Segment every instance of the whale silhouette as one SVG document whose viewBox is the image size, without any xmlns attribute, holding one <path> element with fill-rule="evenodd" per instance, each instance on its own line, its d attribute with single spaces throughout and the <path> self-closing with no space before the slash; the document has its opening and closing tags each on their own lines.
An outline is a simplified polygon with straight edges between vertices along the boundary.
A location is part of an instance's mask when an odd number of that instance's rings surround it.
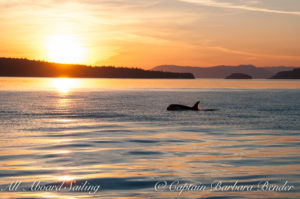
<svg viewBox="0 0 300 199">
<path fill-rule="evenodd" d="M 177 104 L 172 104 L 167 107 L 167 110 L 170 111 L 183 111 L 187 110 L 192 111 L 215 111 L 219 109 L 199 109 L 199 105 L 200 101 L 198 101 L 194 104 L 195 105 L 191 107 L 189 106 Z"/>
<path fill-rule="evenodd" d="M 199 111 L 199 107 L 198 106 L 200 102 L 201 101 L 197 101 L 194 105 L 194 106 L 191 107 L 183 105 L 177 104 L 172 104 L 167 107 L 167 110 L 170 111 L 175 111 L 184 110 Z"/>
</svg>

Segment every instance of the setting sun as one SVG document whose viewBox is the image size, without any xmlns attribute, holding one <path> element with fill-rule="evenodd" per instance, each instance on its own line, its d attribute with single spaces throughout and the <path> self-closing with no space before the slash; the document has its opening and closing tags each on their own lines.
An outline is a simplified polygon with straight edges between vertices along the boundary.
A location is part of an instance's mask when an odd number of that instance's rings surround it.
<svg viewBox="0 0 300 199">
<path fill-rule="evenodd" d="M 86 51 L 84 47 L 82 47 L 82 45 L 74 36 L 70 35 L 55 35 L 48 38 L 47 37 L 46 44 L 46 51 L 48 60 L 52 62 L 63 63 L 80 63 L 84 61 L 86 53 Z"/>
</svg>

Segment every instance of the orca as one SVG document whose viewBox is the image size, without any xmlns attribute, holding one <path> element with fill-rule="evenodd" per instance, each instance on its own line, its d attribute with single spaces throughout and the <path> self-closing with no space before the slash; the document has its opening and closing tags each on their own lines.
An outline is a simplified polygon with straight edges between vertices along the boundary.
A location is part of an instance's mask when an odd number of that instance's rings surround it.
<svg viewBox="0 0 300 199">
<path fill-rule="evenodd" d="M 167 107 L 167 110 L 170 111 L 183 111 L 187 110 L 192 111 L 216 111 L 219 109 L 199 109 L 199 105 L 200 101 L 198 101 L 194 104 L 195 105 L 191 107 L 189 106 L 177 104 L 172 104 Z"/>
<path fill-rule="evenodd" d="M 200 102 L 201 101 L 197 101 L 192 107 L 178 104 L 172 104 L 167 107 L 167 110 L 170 111 L 175 111 L 188 110 L 195 111 L 199 111 L 199 107 L 198 106 Z"/>
</svg>

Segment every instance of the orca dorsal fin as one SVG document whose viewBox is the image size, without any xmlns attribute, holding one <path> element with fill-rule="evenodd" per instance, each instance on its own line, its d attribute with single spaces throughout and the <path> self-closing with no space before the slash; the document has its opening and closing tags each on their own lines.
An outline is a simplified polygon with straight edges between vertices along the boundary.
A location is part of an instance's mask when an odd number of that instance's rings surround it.
<svg viewBox="0 0 300 199">
<path fill-rule="evenodd" d="M 192 108 L 195 110 L 199 110 L 199 106 L 198 108 L 200 101 L 197 101 Z"/>
</svg>

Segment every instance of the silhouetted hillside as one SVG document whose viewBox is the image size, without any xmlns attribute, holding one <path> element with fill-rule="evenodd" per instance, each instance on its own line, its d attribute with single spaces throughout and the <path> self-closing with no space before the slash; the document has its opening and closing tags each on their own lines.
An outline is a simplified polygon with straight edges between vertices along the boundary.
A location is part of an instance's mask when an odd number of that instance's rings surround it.
<svg viewBox="0 0 300 199">
<path fill-rule="evenodd" d="M 252 77 L 246 74 L 240 73 L 234 73 L 226 77 L 226 79 L 252 79 Z"/>
<path fill-rule="evenodd" d="M 202 67 L 180 66 L 172 65 L 162 65 L 154 68 L 152 69 L 157 71 L 174 72 L 181 72 L 179 73 L 186 72 L 193 73 L 196 78 L 224 78 L 232 74 L 233 73 L 244 73 L 249 75 L 253 77 L 254 78 L 269 78 L 276 74 L 278 72 L 286 70 L 291 70 L 295 68 L 296 67 L 287 67 L 283 66 L 273 67 L 256 67 L 252 65 L 229 66 L 224 66 Z"/>
<path fill-rule="evenodd" d="M 28 77 L 60 77 L 64 76 L 69 77 L 101 78 L 175 78 L 192 79 L 194 78 L 193 74 L 189 73 L 180 73 L 166 72 L 145 70 L 136 68 L 114 67 L 111 66 L 93 67 L 83 65 L 63 64 L 53 63 L 41 61 L 35 61 L 26 59 L 6 58 L 0 58 L 0 76 Z"/>
<path fill-rule="evenodd" d="M 283 71 L 278 73 L 271 78 L 274 79 L 300 79 L 300 68 L 296 68 L 298 69 L 295 69 L 291 71 Z"/>
</svg>

